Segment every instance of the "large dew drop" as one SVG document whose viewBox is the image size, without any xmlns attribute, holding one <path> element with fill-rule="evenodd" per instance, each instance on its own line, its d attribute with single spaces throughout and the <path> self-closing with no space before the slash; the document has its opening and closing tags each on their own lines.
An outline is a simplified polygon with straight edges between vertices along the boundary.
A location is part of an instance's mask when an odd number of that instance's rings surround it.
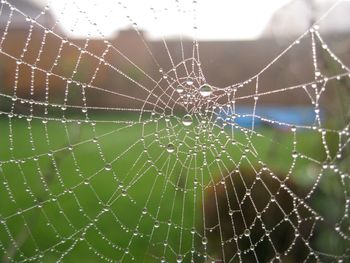
<svg viewBox="0 0 350 263">
<path fill-rule="evenodd" d="M 203 237 L 202 239 L 202 243 L 203 245 L 207 245 L 208 241 L 207 237 Z"/>
<path fill-rule="evenodd" d="M 212 93 L 212 87 L 209 85 L 207 84 L 205 84 L 201 86 L 199 91 L 202 96 L 205 97 L 210 96 Z"/>
<path fill-rule="evenodd" d="M 183 86 L 179 85 L 178 85 L 176 89 L 176 90 L 178 93 L 182 93 L 184 90 Z"/>
<path fill-rule="evenodd" d="M 175 146 L 171 143 L 170 142 L 167 146 L 167 152 L 169 153 L 173 153 L 175 150 Z"/>
<path fill-rule="evenodd" d="M 107 171 L 111 171 L 112 169 L 112 168 L 111 164 L 106 164 L 105 167 L 106 172 Z"/>
<path fill-rule="evenodd" d="M 194 82 L 192 81 L 194 80 L 189 79 L 186 81 L 186 84 L 190 86 L 191 84 L 192 86 Z"/>
<path fill-rule="evenodd" d="M 188 115 L 188 114 L 184 116 L 182 120 L 182 122 L 184 126 L 188 126 L 192 125 L 193 120 L 192 119 L 191 115 Z"/>
</svg>

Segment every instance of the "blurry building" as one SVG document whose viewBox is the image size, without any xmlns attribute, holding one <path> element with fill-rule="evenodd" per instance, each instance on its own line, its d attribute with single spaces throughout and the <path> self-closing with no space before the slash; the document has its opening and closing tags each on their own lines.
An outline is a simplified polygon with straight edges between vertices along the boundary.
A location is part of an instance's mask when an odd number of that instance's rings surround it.
<svg viewBox="0 0 350 263">
<path fill-rule="evenodd" d="M 0 78 L 1 84 L 0 93 L 13 94 L 13 90 L 17 88 L 18 96 L 24 95 L 29 93 L 32 73 L 32 69 L 24 64 L 19 66 L 20 77 L 16 86 L 16 76 L 15 72 L 16 68 L 16 62 L 13 58 L 19 58 L 18 62 L 22 61 L 39 68 L 49 68 L 56 55 L 54 47 L 58 45 L 57 39 L 52 34 L 62 34 L 62 33 L 54 17 L 49 10 L 33 1 L 13 0 L 8 0 L 11 6 L 3 2 L 0 15 L 0 25 L 1 49 L 4 53 L 0 59 Z M 36 71 L 34 83 L 35 87 L 35 93 L 42 93 L 45 88 L 45 73 Z"/>
<path fill-rule="evenodd" d="M 191 40 L 182 40 L 183 53 L 179 40 L 149 40 L 144 32 L 138 32 L 133 29 L 121 31 L 107 41 L 99 39 L 68 39 L 59 28 L 54 17 L 45 8 L 31 1 L 11 0 L 10 3 L 18 9 L 14 10 L 4 4 L 0 18 L 0 38 L 4 36 L 1 46 L 3 52 L 0 56 L 0 69 L 1 93 L 11 95 L 16 91 L 17 97 L 32 98 L 43 101 L 49 92 L 49 102 L 63 103 L 63 97 L 68 96 L 68 104 L 82 105 L 82 91 L 86 91 L 89 105 L 135 108 L 141 107 L 148 94 L 145 90 L 156 88 L 166 88 L 166 86 L 157 87 L 157 81 L 163 78 L 160 68 L 165 72 L 171 69 L 185 58 L 192 58 L 193 44 Z M 207 81 L 214 86 L 223 87 L 244 81 L 257 73 L 283 51 L 286 45 L 282 47 L 275 37 L 277 31 L 282 39 L 284 31 L 291 35 L 297 35 L 308 27 L 308 7 L 303 0 L 296 0 L 276 13 L 264 33 L 264 37 L 255 41 L 209 41 L 200 43 L 200 56 L 202 68 Z M 265 92 L 313 81 L 313 70 L 310 38 L 306 37 L 301 43 L 289 51 L 264 72 L 259 80 L 259 92 Z M 350 39 L 348 21 L 341 27 L 335 19 L 324 33 L 329 46 L 345 63 L 350 64 Z M 310 105 L 310 101 L 304 92 L 278 93 L 263 97 L 259 100 L 260 104 L 273 105 Z M 256 88 L 253 83 L 240 91 L 239 96 L 253 94 Z M 343 16 L 350 4 L 348 2 L 337 16 Z M 85 89 L 81 82 L 98 88 L 96 89 Z M 16 83 L 15 66 L 19 67 L 19 77 Z M 252 98 L 241 102 L 252 106 Z M 19 58 L 23 63 L 18 66 L 13 58 Z M 67 86 L 67 80 L 74 81 Z M 164 91 L 171 96 L 171 90 Z M 345 16 L 345 21 L 350 20 L 349 16 Z M 333 74 L 339 69 L 333 69 Z M 340 30 L 333 31 L 333 27 Z M 322 3 L 330 2 L 323 0 Z M 327 38 L 331 33 L 332 37 Z"/>
<path fill-rule="evenodd" d="M 319 19 L 331 8 L 333 8 L 329 15 L 320 23 L 320 32 L 323 34 L 341 35 L 350 33 L 350 1 L 343 1 L 337 5 L 334 4 L 340 1 L 330 0 L 294 0 L 291 1 L 276 12 L 272 17 L 262 36 L 268 38 L 294 38 L 302 34 L 315 22 Z"/>
</svg>

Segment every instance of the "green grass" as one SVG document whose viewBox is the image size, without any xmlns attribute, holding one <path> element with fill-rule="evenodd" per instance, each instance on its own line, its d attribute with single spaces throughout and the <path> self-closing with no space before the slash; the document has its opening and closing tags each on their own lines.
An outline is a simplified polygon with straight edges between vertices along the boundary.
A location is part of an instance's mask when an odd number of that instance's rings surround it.
<svg viewBox="0 0 350 263">
<path fill-rule="evenodd" d="M 245 134 L 238 130 L 226 129 L 224 133 L 220 133 L 220 127 L 214 128 L 212 134 L 195 123 L 187 135 L 174 118 L 168 131 L 164 122 L 128 125 L 119 123 L 96 123 L 95 132 L 90 124 L 61 123 L 52 120 L 46 126 L 38 120 L 32 120 L 30 127 L 26 120 L 13 118 L 10 125 L 7 118 L 0 119 L 0 158 L 3 162 L 0 173 L 0 213 L 5 223 L 0 225 L 0 237 L 1 251 L 11 251 L 16 243 L 20 251 L 11 255 L 17 260 L 40 255 L 43 262 L 54 262 L 65 252 L 64 262 L 100 262 L 103 256 L 114 261 L 121 258 L 128 263 L 133 256 L 136 262 L 160 262 L 152 256 L 161 257 L 164 251 L 167 258 L 174 258 L 174 254 L 182 253 L 188 260 L 193 241 L 196 247 L 200 247 L 200 235 L 193 237 L 189 230 L 194 226 L 201 233 L 202 217 L 201 196 L 203 187 L 194 187 L 196 180 L 208 187 L 237 166 L 246 167 L 252 165 L 258 169 L 262 160 L 272 171 L 286 174 L 292 163 L 293 133 L 265 127 L 256 130 L 261 136 Z M 321 162 L 325 157 L 320 135 L 315 130 L 297 133 L 297 148 L 299 152 Z M 305 172 L 311 162 L 300 159 L 295 166 L 292 180 L 304 187 L 312 187 L 315 178 Z M 114 116 L 94 116 L 104 120 L 137 120 L 137 116 L 131 115 Z M 177 153 L 169 154 L 165 146 L 173 142 Z M 336 139 L 329 136 L 330 147 L 333 154 Z M 248 160 L 241 157 L 246 145 L 249 149 Z M 208 164 L 202 171 L 197 169 L 206 157 Z M 189 151 L 198 151 L 196 157 L 188 156 Z M 237 146 L 227 139 L 233 137 L 238 141 Z M 10 134 L 15 148 L 10 152 Z M 194 142 L 195 133 L 199 134 L 199 143 Z M 144 141 L 140 140 L 143 130 L 146 135 Z M 168 246 L 165 251 L 164 239 L 168 239 Z M 222 154 L 219 162 L 215 160 L 218 154 Z M 104 168 L 110 162 L 112 170 Z M 160 222 L 158 228 L 154 228 L 156 220 Z M 143 208 L 147 206 L 147 212 L 143 214 Z M 98 144 L 92 139 L 97 136 Z M 147 153 L 143 152 L 146 144 Z M 72 150 L 68 147 L 71 142 Z"/>
</svg>

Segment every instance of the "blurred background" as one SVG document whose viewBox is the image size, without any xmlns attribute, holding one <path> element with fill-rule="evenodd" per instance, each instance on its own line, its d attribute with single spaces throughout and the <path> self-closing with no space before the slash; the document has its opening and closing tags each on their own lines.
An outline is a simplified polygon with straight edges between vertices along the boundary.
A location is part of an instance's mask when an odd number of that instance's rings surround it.
<svg viewBox="0 0 350 263">
<path fill-rule="evenodd" d="M 211 3 L 192 4 L 162 1 L 152 1 L 148 3 L 133 1 L 124 4 L 113 1 L 92 1 L 88 3 L 76 1 L 52 1 L 48 7 L 46 1 L 9 1 L 23 13 L 12 10 L 5 5 L 2 11 L 0 24 L 3 32 L 8 25 L 6 40 L 2 44 L 3 51 L 15 57 L 21 57 L 29 63 L 34 63 L 41 49 L 41 59 L 35 63 L 38 67 L 67 78 L 71 76 L 81 51 L 70 44 L 61 46 L 62 38 L 98 56 L 104 53 L 109 43 L 117 47 L 119 52 L 109 51 L 104 55 L 107 61 L 138 82 L 146 86 L 149 79 L 138 68 L 143 69 L 153 80 L 161 77 L 159 69 L 169 70 L 172 66 L 163 39 L 166 43 L 175 64 L 183 60 L 183 53 L 187 59 L 192 56 L 192 37 L 199 38 L 201 67 L 208 83 L 220 88 L 245 81 L 260 71 L 324 14 L 336 1 L 329 0 L 309 1 L 298 0 L 292 1 L 238 1 L 217 3 L 214 9 Z M 313 70 L 310 49 L 310 41 L 305 40 L 289 51 L 268 69 L 260 80 L 262 90 L 274 90 L 313 81 Z M 349 61 L 349 27 L 350 19 L 347 15 L 350 8 L 350 1 L 342 1 L 320 24 L 320 32 L 331 50 L 347 65 Z M 106 65 L 102 65 L 99 73 L 93 81 L 94 85 L 103 89 L 114 90 L 118 89 L 123 94 L 138 97 L 138 90 L 129 87 L 136 85 Z M 98 106 L 141 107 L 142 103 L 125 97 L 96 91 L 92 94 L 87 94 L 90 106 Z M 265 97 L 262 103 L 267 106 L 310 106 L 308 98 L 301 91 L 291 97 L 278 94 Z M 75 76 L 77 81 L 89 83 L 99 62 L 95 57 L 82 54 Z M 4 58 L 1 65 L 3 89 L 4 93 L 11 94 L 13 86 L 13 76 L 16 64 Z M 22 67 L 17 93 L 28 98 L 31 69 Z M 64 86 L 56 77 L 50 81 L 52 99 L 63 98 Z M 45 96 L 45 74 L 38 73 L 35 80 L 35 96 Z M 321 54 L 320 65 L 326 67 L 332 67 L 333 73 L 337 73 L 337 66 L 332 64 L 329 54 Z M 27 18 L 35 18 L 42 26 L 32 25 L 28 52 L 22 53 L 31 25 Z M 286 116 L 290 113 L 290 118 L 304 118 L 290 108 Z M 57 60 L 56 56 L 61 47 L 63 56 Z M 81 103 L 81 98 L 77 97 L 75 103 Z M 49 29 L 60 37 L 45 31 Z M 241 95 L 247 94 L 252 91 L 245 90 Z M 193 29 L 195 17 L 197 30 Z M 243 104 L 252 104 L 247 99 Z M 125 55 L 134 65 L 120 54 Z M 11 24 L 7 23 L 11 14 Z M 2 107 L 8 104 L 4 100 Z M 269 108 L 267 114 L 273 114 Z M 184 48 L 181 52 L 180 42 Z"/>
<path fill-rule="evenodd" d="M 349 262 L 350 232 L 349 130 L 350 114 L 349 74 L 350 56 L 350 1 L 315 0 L 227 1 L 114 1 L 9 0 L 1 2 L 0 17 L 0 209 L 0 257 L 2 261 L 65 262 L 160 262 L 161 258 L 171 263 L 182 254 L 182 262 L 267 262 L 273 260 L 285 262 Z M 223 94 L 210 109 L 215 117 L 202 125 L 199 115 L 193 118 L 193 127 L 185 131 L 177 126 L 187 109 L 178 103 L 185 98 L 175 90 L 178 85 L 185 86 L 187 81 L 192 81 L 196 87 L 204 82 L 211 85 L 215 96 Z M 325 88 L 320 98 L 315 99 L 313 83 Z M 169 144 L 176 149 L 177 155 L 168 159 Z M 237 89 L 233 98 L 224 91 L 228 88 Z M 254 100 L 258 72 L 259 99 Z M 186 159 L 193 154 L 201 164 Z M 149 96 L 150 91 L 166 103 Z M 204 162 L 208 170 L 198 170 Z M 233 114 L 240 114 L 240 118 L 231 120 Z M 198 41 L 199 52 L 195 48 L 194 39 Z M 247 223 L 251 234 L 246 234 Z"/>
</svg>

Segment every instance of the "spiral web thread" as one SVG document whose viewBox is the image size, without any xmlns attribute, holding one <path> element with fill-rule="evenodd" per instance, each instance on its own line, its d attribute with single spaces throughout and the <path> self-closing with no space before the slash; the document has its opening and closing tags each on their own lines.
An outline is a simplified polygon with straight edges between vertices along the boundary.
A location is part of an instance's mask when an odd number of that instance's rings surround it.
<svg viewBox="0 0 350 263">
<path fill-rule="evenodd" d="M 187 54 L 181 37 L 178 43 L 176 56 L 163 37 L 162 44 L 171 66 L 165 70 L 141 33 L 137 20 L 130 16 L 127 2 L 116 2 L 116 8 L 123 13 L 132 26 L 158 71 L 157 80 L 130 59 L 115 45 L 105 38 L 103 53 L 96 54 L 89 50 L 90 39 L 79 45 L 55 31 L 60 21 L 55 21 L 52 28 L 47 28 L 38 22 L 50 9 L 50 2 L 37 17 L 31 18 L 9 2 L 2 0 L 0 12 L 3 16 L 9 9 L 6 27 L 3 31 L 0 46 L 1 59 L 15 67 L 10 90 L 0 89 L 0 97 L 10 105 L 8 110 L 1 111 L 1 160 L 0 250 L 3 262 L 72 262 L 87 257 L 97 261 L 120 262 L 243 262 L 286 261 L 296 255 L 304 262 L 347 262 L 349 258 L 350 225 L 349 216 L 349 177 L 346 163 L 349 141 L 349 122 L 329 126 L 322 118 L 322 108 L 329 89 L 349 89 L 343 85 L 350 78 L 350 70 L 330 49 L 320 34 L 318 24 L 327 14 L 254 76 L 245 81 L 224 87 L 215 87 L 205 78 L 200 59 L 200 42 L 192 40 L 192 54 Z M 314 66 L 311 82 L 264 91 L 258 82 L 270 68 L 302 42 L 308 43 Z M 304 93 L 314 111 L 314 122 L 309 125 L 296 125 L 258 115 L 259 102 L 266 96 L 285 95 L 291 92 Z M 22 16 L 28 26 L 22 49 L 15 53 L 8 52 L 5 47 L 14 15 Z M 100 73 L 108 70 L 127 81 L 133 92 L 117 87 L 110 89 L 94 85 Z M 96 106 L 89 103 L 91 92 L 122 99 L 141 107 Z M 178 11 L 179 16 L 189 16 L 195 33 L 197 29 L 196 13 L 199 3 L 193 1 L 190 10 L 184 10 L 180 1 L 166 3 Z M 63 73 L 56 69 L 64 57 L 67 45 L 80 55 L 73 59 L 74 66 L 70 72 Z M 50 37 L 59 43 L 54 62 L 45 66 L 40 64 Z M 313 174 L 302 190 L 296 188 L 294 182 L 299 167 L 305 167 L 312 166 Z M 282 174 L 270 163 L 267 152 L 270 147 L 278 148 L 289 158 L 282 159 Z M 95 63 L 90 80 L 79 81 L 80 65 L 85 56 Z M 121 58 L 148 80 L 143 83 L 118 67 Z M 26 59 L 31 47 L 34 31 L 40 32 L 41 43 L 33 61 Z M 287 140 L 279 142 L 269 130 L 255 127 L 256 120 L 282 131 Z M 320 49 L 337 68 L 336 73 L 321 69 L 319 58 Z M 303 150 L 303 144 L 312 143 L 302 139 L 304 134 L 310 134 L 316 141 L 317 154 Z M 24 80 L 30 95 L 21 97 L 18 86 L 22 81 L 22 71 L 29 72 L 29 78 Z M 151 8 L 149 13 L 158 24 L 168 10 Z M 251 113 L 240 114 L 238 110 L 240 101 L 248 102 L 252 109 Z M 44 78 L 44 96 L 37 95 L 36 84 L 38 78 Z M 318 241 L 323 232 L 336 245 L 332 247 Z M 55 80 L 65 89 L 58 97 L 52 87 Z M 235 121 L 240 118 L 251 119 L 251 127 L 242 126 Z M 334 185 L 335 190 L 329 194 L 323 193 L 324 185 Z M 292 237 L 281 246 L 281 235 Z M 315 196 L 323 198 L 324 204 L 318 204 Z M 110 54 L 118 56 L 119 60 L 108 59 Z M 252 87 L 248 95 L 239 92 Z M 84 8 L 75 4 L 76 8 L 84 14 Z M 86 16 L 86 20 L 94 26 L 93 20 Z M 78 99 L 72 100 L 73 94 L 78 94 Z"/>
</svg>

